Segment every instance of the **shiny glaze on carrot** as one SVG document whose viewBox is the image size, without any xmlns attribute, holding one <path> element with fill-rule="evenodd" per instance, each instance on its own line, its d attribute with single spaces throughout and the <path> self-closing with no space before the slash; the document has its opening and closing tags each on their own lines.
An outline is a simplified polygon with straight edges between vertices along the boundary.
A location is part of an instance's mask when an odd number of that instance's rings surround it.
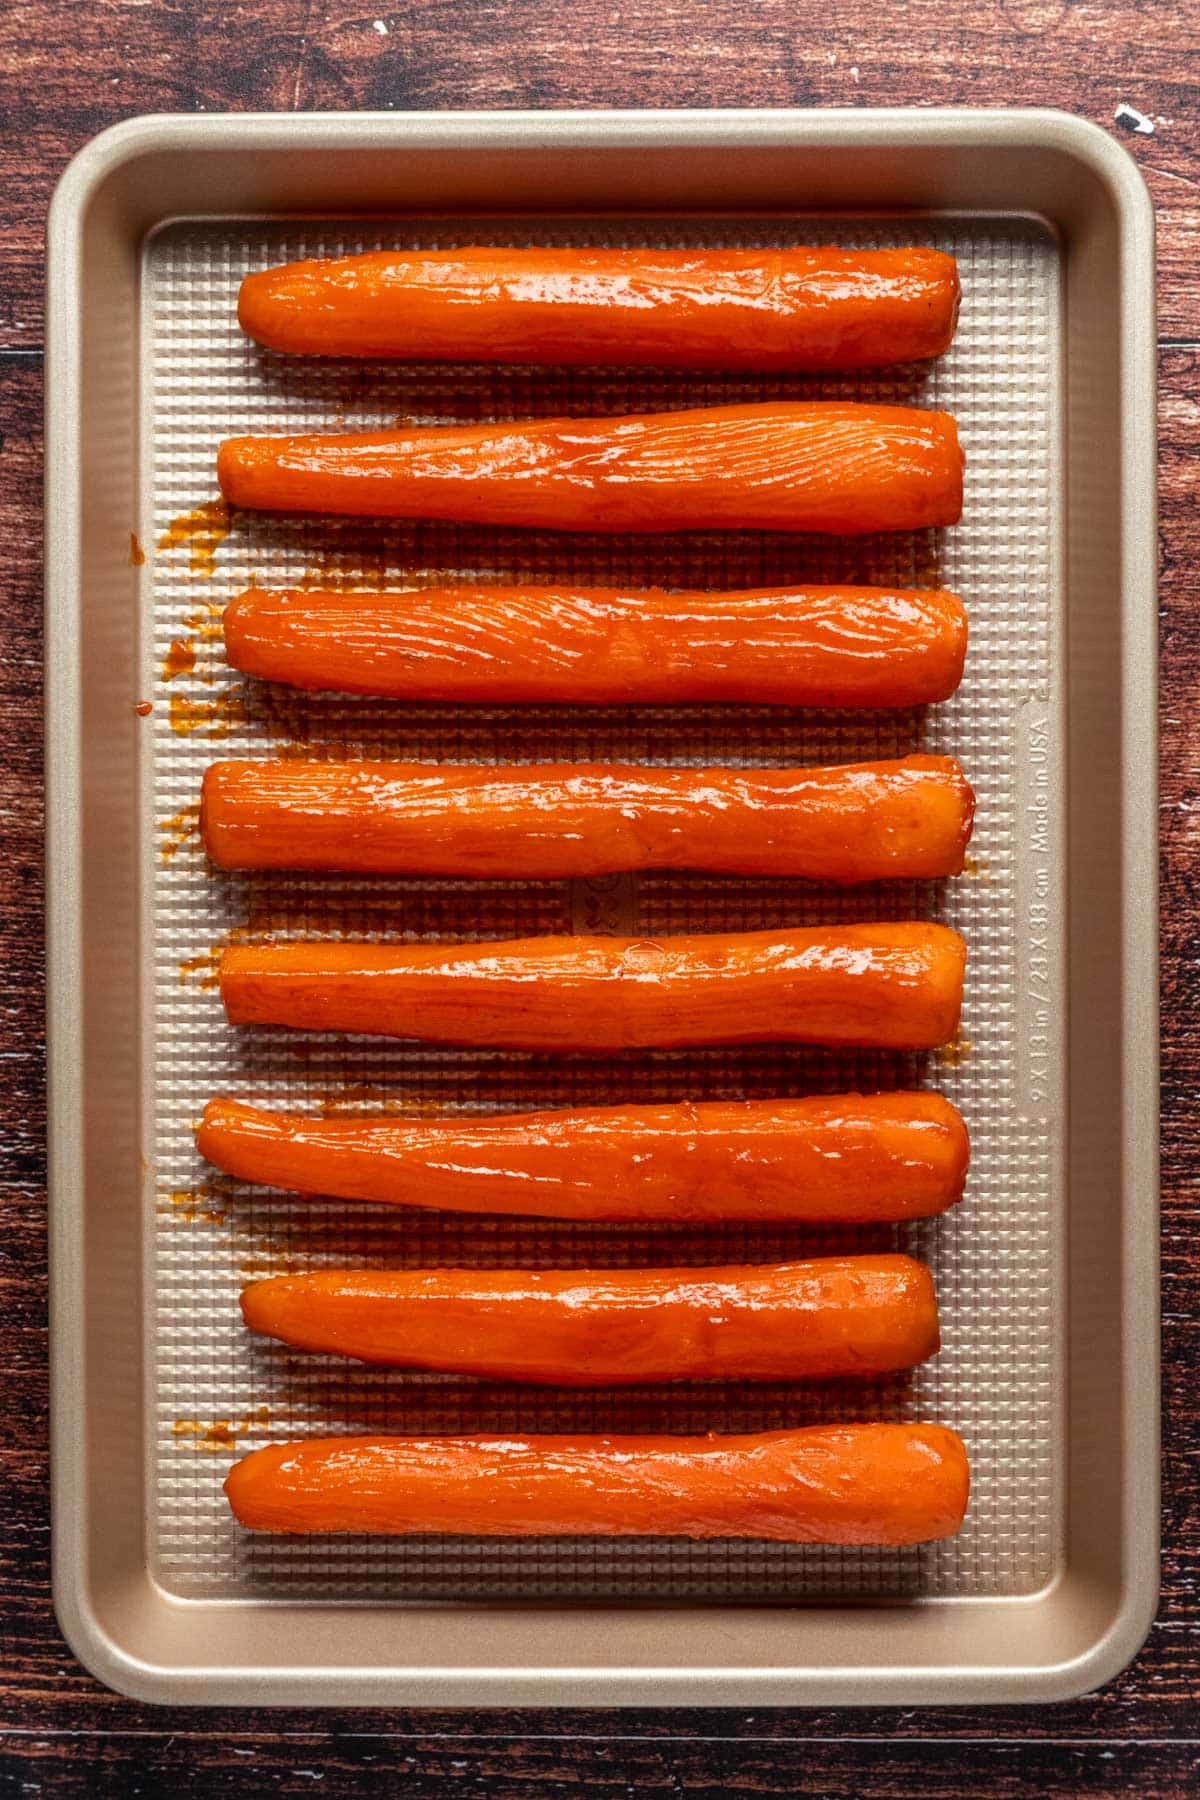
<svg viewBox="0 0 1200 1800">
<path fill-rule="evenodd" d="M 550 936 L 496 943 L 391 944 L 318 940 L 232 946 L 223 952 L 219 972 L 221 994 L 229 1021 L 537 1050 L 609 1051 L 635 1047 L 776 1041 L 928 1048 L 950 1041 L 957 1028 L 966 951 L 958 932 L 923 921 L 652 939 Z"/>
<path fill-rule="evenodd" d="M 426 1119 L 397 1117 L 313 1118 L 269 1111 L 218 1097 L 206 1105 L 196 1143 L 201 1156 L 235 1178 L 301 1193 L 472 1212 L 608 1220 L 893 1221 L 939 1213 L 961 1198 L 970 1150 L 962 1116 L 941 1095 L 921 1091 L 754 1101 L 719 1101 Z"/>
<path fill-rule="evenodd" d="M 218 476 L 225 500 L 238 507 L 322 513 L 444 519 L 568 530 L 645 532 L 747 528 L 846 534 L 952 525 L 961 515 L 963 462 L 954 421 L 946 414 L 912 408 L 847 402 L 776 402 L 614 418 L 554 419 L 467 426 L 429 426 L 357 434 L 229 439 L 219 447 Z"/>
<path fill-rule="evenodd" d="M 780 1265 L 608 1270 L 336 1270 L 278 1277 L 253 1283 L 241 1293 L 242 1314 L 249 1329 L 307 1351 L 344 1355 L 368 1363 L 562 1386 L 602 1386 L 678 1380 L 740 1379 L 770 1381 L 863 1378 L 913 1367 L 935 1354 L 939 1345 L 937 1307 L 929 1269 L 906 1255 L 834 1256 Z"/>
<path fill-rule="evenodd" d="M 271 1445 L 251 1453 L 232 1467 L 224 1489 L 235 1518 L 248 1529 L 281 1533 L 465 1534 L 509 1537 L 555 1535 L 724 1537 L 832 1544 L 910 1544 L 950 1537 L 961 1527 L 970 1488 L 966 1452 L 957 1434 L 936 1424 L 854 1424 L 732 1436 L 651 1436 L 337 1437 Z"/>
<path fill-rule="evenodd" d="M 658 768 L 584 763 L 505 766 L 306 761 L 230 761 L 211 764 L 202 780 L 201 835 L 211 861 L 228 868 L 298 868 L 476 877 L 555 879 L 659 867 L 752 875 L 781 875 L 845 883 L 890 878 L 928 879 L 960 874 L 973 820 L 974 797 L 956 760 L 916 754 L 897 761 L 804 769 Z"/>
<path fill-rule="evenodd" d="M 826 587 L 711 593 L 507 586 L 461 586 L 389 593 L 251 589 L 229 604 L 223 618 L 228 662 L 242 673 L 299 687 L 412 699 L 497 704 L 556 701 L 584 704 L 731 702 L 827 707 L 900 708 L 941 701 L 955 691 L 962 677 L 967 639 L 966 615 L 958 596 L 940 591 Z"/>
<path fill-rule="evenodd" d="M 251 274 L 241 283 L 237 313 L 242 329 L 261 344 L 285 352 L 313 355 L 585 365 L 593 363 L 761 370 L 861 368 L 939 356 L 951 342 L 958 313 L 959 281 L 953 257 L 922 247 L 870 251 L 829 248 L 750 249 L 528 248 L 473 246 L 441 251 L 380 251 L 328 260 L 295 262 Z"/>
</svg>

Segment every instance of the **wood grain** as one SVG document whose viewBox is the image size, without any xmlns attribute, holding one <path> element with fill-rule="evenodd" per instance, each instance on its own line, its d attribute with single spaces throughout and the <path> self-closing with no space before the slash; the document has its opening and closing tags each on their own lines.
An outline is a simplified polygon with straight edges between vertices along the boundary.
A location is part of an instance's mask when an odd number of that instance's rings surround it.
<svg viewBox="0 0 1200 1800">
<path fill-rule="evenodd" d="M 1200 9 L 1170 0 L 967 0 L 950 11 L 933 0 L 866 0 L 831 28 L 824 7 L 784 0 L 412 0 L 391 10 L 272 0 L 211 9 L 194 0 L 113 0 L 103 5 L 11 0 L 0 11 L 0 188 L 7 202 L 0 303 L 0 819 L 0 1297 L 6 1327 L 0 1339 L 0 1575 L 6 1652 L 0 1677 L 0 1793 L 194 1795 L 207 1793 L 443 1796 L 460 1790 L 522 1800 L 538 1794 L 1051 1796 L 1194 1795 L 1200 1783 L 1200 1476 L 1200 1251 L 1195 1234 L 1200 1125 L 1200 438 Z M 1165 1482 L 1163 1601 L 1147 1647 L 1130 1670 L 1099 1694 L 1059 1707 L 848 1712 L 274 1713 L 142 1708 L 105 1691 L 78 1667 L 58 1636 L 49 1603 L 41 918 L 40 573 L 41 240 L 47 199 L 67 158 L 105 124 L 148 110 L 935 104 L 1058 105 L 1109 126 L 1122 100 L 1152 119 L 1153 135 L 1126 135 L 1159 207 L 1161 466 Z"/>
</svg>

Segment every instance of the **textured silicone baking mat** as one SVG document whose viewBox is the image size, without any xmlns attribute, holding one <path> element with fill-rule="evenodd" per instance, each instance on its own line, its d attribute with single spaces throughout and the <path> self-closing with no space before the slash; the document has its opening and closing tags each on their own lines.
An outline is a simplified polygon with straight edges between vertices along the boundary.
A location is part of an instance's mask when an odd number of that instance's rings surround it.
<svg viewBox="0 0 1200 1800">
<path fill-rule="evenodd" d="M 1052 996 L 1061 950 L 1043 862 L 1057 814 L 1044 745 L 1053 742 L 1059 264 L 1051 235 L 1019 218 L 818 222 L 801 218 L 577 219 L 171 224 L 145 246 L 143 322 L 145 687 L 154 752 L 146 759 L 153 1066 L 145 1113 L 157 1195 L 151 1257 L 153 1353 L 150 1559 L 160 1582 L 178 1595 L 405 1598 L 615 1596 L 789 1600 L 842 1594 L 958 1596 L 1028 1594 L 1052 1577 L 1058 1550 L 1059 1109 Z M 664 873 L 592 883 L 542 884 L 215 874 L 197 844 L 194 813 L 203 767 L 220 755 L 375 756 L 499 762 L 546 758 L 777 765 L 898 754 L 918 746 L 958 754 L 979 795 L 969 872 L 952 884 L 854 889 Z M 972 626 L 967 678 L 956 699 L 925 714 L 836 715 L 754 708 L 477 710 L 310 696 L 238 679 L 220 658 L 218 609 L 249 582 L 412 586 L 457 577 L 734 588 L 809 577 L 947 585 L 964 594 Z M 577 1225 L 311 1203 L 215 1177 L 196 1157 L 192 1127 L 216 1091 L 296 1109 L 439 1112 L 677 1097 L 761 1096 L 914 1082 L 938 1086 L 964 1108 L 974 1145 L 967 1199 L 952 1215 L 902 1232 Z M 221 944 L 249 933 L 496 937 L 575 929 L 660 934 L 917 913 L 942 917 L 964 931 L 971 951 L 961 1040 L 930 1058 L 760 1047 L 568 1059 L 232 1030 L 223 1022 L 213 962 Z M 256 350 L 237 332 L 234 300 L 242 273 L 278 260 L 376 247 L 481 241 L 884 245 L 920 239 L 956 252 L 965 296 L 956 344 L 936 366 L 824 380 L 296 361 Z M 842 541 L 738 533 L 607 538 L 399 523 L 219 515 L 213 470 L 217 441 L 238 431 L 372 427 L 390 422 L 634 411 L 765 397 L 833 394 L 912 401 L 953 411 L 968 455 L 966 515 L 954 531 Z M 256 1540 L 235 1529 L 219 1490 L 232 1457 L 269 1440 L 341 1431 L 744 1430 L 855 1416 L 929 1417 L 959 1428 L 973 1460 L 973 1493 L 966 1529 L 949 1544 L 904 1552 L 668 1541 Z M 902 1245 L 932 1262 L 942 1308 L 943 1351 L 910 1378 L 857 1390 L 706 1383 L 579 1393 L 371 1370 L 250 1340 L 236 1303 L 247 1277 L 328 1264 L 573 1265 L 774 1260 L 823 1247 Z"/>
</svg>

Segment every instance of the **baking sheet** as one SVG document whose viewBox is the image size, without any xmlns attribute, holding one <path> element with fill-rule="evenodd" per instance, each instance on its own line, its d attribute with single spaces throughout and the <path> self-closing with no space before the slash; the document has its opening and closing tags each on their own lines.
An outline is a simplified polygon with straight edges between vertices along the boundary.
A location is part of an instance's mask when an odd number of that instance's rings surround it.
<svg viewBox="0 0 1200 1800">
<path fill-rule="evenodd" d="M 146 894 L 153 942 L 147 1141 L 158 1196 L 152 1251 L 152 1571 L 168 1592 L 190 1597 L 675 1597 L 790 1600 L 840 1595 L 1027 1595 L 1051 1580 L 1060 1556 L 1062 1246 L 1059 1236 L 1061 923 L 1055 903 L 1059 807 L 1056 781 L 1058 247 L 1049 232 L 1024 219 L 816 222 L 778 217 L 698 220 L 462 219 L 381 224 L 173 223 L 148 241 L 143 268 L 144 690 L 151 700 Z M 555 759 L 789 764 L 897 754 L 918 747 L 959 755 L 980 799 L 969 873 L 953 884 L 860 889 L 664 874 L 591 883 L 501 884 L 213 873 L 190 830 L 202 770 L 214 756 L 301 754 L 500 761 Z M 811 578 L 946 584 L 964 594 L 972 626 L 967 678 L 956 699 L 923 715 L 825 715 L 757 708 L 461 710 L 296 694 L 236 678 L 220 661 L 214 610 L 243 587 L 330 577 L 355 587 L 473 578 L 732 587 Z M 296 1108 L 449 1110 L 796 1093 L 911 1082 L 934 1084 L 964 1108 L 974 1145 L 967 1199 L 954 1214 L 909 1229 L 820 1234 L 776 1228 L 573 1225 L 303 1202 L 210 1175 L 196 1155 L 191 1127 L 214 1091 Z M 899 243 L 921 238 L 959 256 L 965 299 L 956 345 L 934 366 L 823 380 L 307 362 L 259 352 L 236 331 L 234 295 L 242 273 L 277 260 L 375 247 L 466 242 Z M 614 412 L 832 394 L 943 406 L 956 415 L 968 457 L 966 514 L 952 532 L 829 542 L 759 533 L 597 538 L 448 526 L 236 516 L 226 537 L 171 524 L 214 498 L 213 457 L 220 437 L 251 430 L 367 428 L 392 422 Z M 486 937 L 584 928 L 657 934 L 921 913 L 943 918 L 965 932 L 971 953 L 961 1041 L 929 1059 L 764 1046 L 565 1059 L 229 1029 L 215 993 L 213 951 L 235 933 Z M 968 1525 L 950 1544 L 897 1552 L 735 1543 L 568 1540 L 270 1540 L 239 1533 L 219 1492 L 232 1457 L 269 1440 L 341 1430 L 742 1430 L 853 1416 L 934 1418 L 963 1432 L 975 1474 Z M 768 1260 L 820 1249 L 898 1244 L 932 1262 L 946 1347 L 912 1378 L 856 1390 L 713 1384 L 569 1393 L 371 1370 L 250 1340 L 236 1298 L 247 1276 L 328 1264 L 564 1265 Z"/>
</svg>

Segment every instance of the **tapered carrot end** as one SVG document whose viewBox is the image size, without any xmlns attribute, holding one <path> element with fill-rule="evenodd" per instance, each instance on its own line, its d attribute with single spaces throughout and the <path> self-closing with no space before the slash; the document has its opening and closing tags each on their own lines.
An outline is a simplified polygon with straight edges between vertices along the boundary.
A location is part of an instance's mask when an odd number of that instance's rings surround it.
<svg viewBox="0 0 1200 1800">
<path fill-rule="evenodd" d="M 946 1102 L 947 1159 L 948 1165 L 947 1194 L 947 1207 L 956 1204 L 963 1198 L 970 1160 L 970 1141 L 968 1127 L 959 1111 Z"/>
<path fill-rule="evenodd" d="M 270 678 L 273 672 L 269 654 L 264 663 L 261 612 L 263 603 L 276 597 L 256 588 L 250 588 L 234 598 L 223 609 L 221 624 L 224 654 L 230 667 L 240 672 Z"/>
<path fill-rule="evenodd" d="M 212 815 L 215 789 L 218 778 L 215 772 L 217 765 L 209 765 L 202 776 L 198 827 L 200 840 L 206 854 L 212 862 L 218 860 L 213 854 L 212 833 Z"/>
<path fill-rule="evenodd" d="M 937 1354 L 941 1346 L 939 1312 L 932 1273 L 928 1266 L 913 1258 L 900 1257 L 901 1273 L 912 1311 L 912 1367 Z"/>
<path fill-rule="evenodd" d="M 225 1103 L 217 1097 L 206 1102 L 201 1118 L 196 1137 L 197 1150 L 205 1159 L 220 1166 L 212 1152 L 219 1134 L 224 1115 Z"/>
<path fill-rule="evenodd" d="M 238 1002 L 240 986 L 237 980 L 238 968 L 236 947 L 230 947 L 222 951 L 217 967 L 218 987 L 222 1003 L 230 1024 L 244 1023 Z"/>
<path fill-rule="evenodd" d="M 960 314 L 962 295 L 962 290 L 956 260 L 952 257 L 947 256 L 946 260 L 950 266 L 952 285 L 952 301 L 945 341 L 942 347 L 943 351 L 948 349 L 956 331 Z"/>
<path fill-rule="evenodd" d="M 976 809 L 976 796 L 974 790 L 964 777 L 961 790 L 962 810 L 960 855 L 958 867 L 953 873 L 961 873 L 965 865 L 967 847 L 973 834 Z"/>
<path fill-rule="evenodd" d="M 251 588 L 238 595 L 224 606 L 222 614 L 223 646 L 227 656 L 239 639 L 247 614 L 251 612 L 259 590 Z"/>
<path fill-rule="evenodd" d="M 246 472 L 247 452 L 252 440 L 245 438 L 234 438 L 222 442 L 218 449 L 217 462 L 217 478 L 222 495 L 230 504 L 237 505 L 242 502 Z"/>
<path fill-rule="evenodd" d="M 270 1530 L 279 1528 L 273 1521 L 272 1497 L 279 1465 L 294 1446 L 277 1443 L 252 1452 L 233 1464 L 222 1489 L 238 1522 L 249 1529 Z"/>
<path fill-rule="evenodd" d="M 938 427 L 945 453 L 943 491 L 933 499 L 929 523 L 938 527 L 952 526 L 960 522 L 963 510 L 964 496 L 963 492 L 966 456 L 959 437 L 955 419 L 948 413 L 937 414 Z"/>
<path fill-rule="evenodd" d="M 949 927 L 935 927 L 937 937 L 928 966 L 928 1032 L 922 1043 L 914 1047 L 933 1049 L 951 1042 L 958 1033 L 961 1011 L 967 954 L 966 942 L 961 934 Z"/>
<path fill-rule="evenodd" d="M 249 1330 L 271 1336 L 275 1313 L 270 1303 L 273 1286 L 271 1279 L 262 1279 L 248 1284 L 241 1292 L 240 1305 L 243 1321 Z"/>
<path fill-rule="evenodd" d="M 217 479 L 223 497 L 231 506 L 252 506 L 256 505 L 254 481 L 256 466 L 260 459 L 256 452 L 262 441 L 248 436 L 224 440 L 219 448 L 217 458 Z"/>
<path fill-rule="evenodd" d="M 947 594 L 946 598 L 954 603 L 954 610 L 948 612 L 946 634 L 947 656 L 947 674 L 944 689 L 930 696 L 931 701 L 943 700 L 950 697 L 960 685 L 963 677 L 969 642 L 969 622 L 966 610 L 959 596 L 955 594 Z"/>
<path fill-rule="evenodd" d="M 955 334 L 960 312 L 962 292 L 956 259 L 952 255 L 930 248 L 911 253 L 925 283 L 930 305 L 930 334 L 928 344 L 923 350 L 923 355 L 930 357 L 940 356 L 948 350 Z"/>
<path fill-rule="evenodd" d="M 931 1507 L 927 1538 L 923 1542 L 954 1536 L 962 1526 L 970 1496 L 970 1465 L 963 1441 L 955 1431 L 941 1425 L 921 1425 L 912 1428 L 914 1446 L 927 1470 L 931 1490 L 936 1497 Z"/>
<path fill-rule="evenodd" d="M 244 278 L 239 289 L 237 312 L 239 326 L 245 334 L 260 343 L 269 344 L 269 324 L 272 300 L 277 286 L 277 271 L 270 269 L 253 273 Z"/>
</svg>

